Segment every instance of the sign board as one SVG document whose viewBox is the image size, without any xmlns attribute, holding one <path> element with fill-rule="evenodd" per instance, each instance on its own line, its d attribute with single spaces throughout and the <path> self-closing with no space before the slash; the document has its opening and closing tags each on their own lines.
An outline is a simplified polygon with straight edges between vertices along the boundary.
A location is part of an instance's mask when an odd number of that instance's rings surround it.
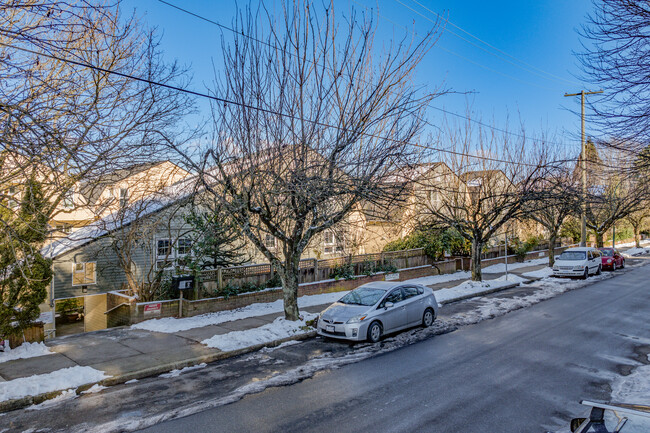
<svg viewBox="0 0 650 433">
<path fill-rule="evenodd" d="M 181 277 L 175 277 L 173 280 L 173 285 L 179 290 L 192 290 L 194 287 L 194 277 L 192 276 L 183 276 Z"/>
<path fill-rule="evenodd" d="M 539 256 L 538 254 L 539 257 L 543 257 L 545 256 L 545 252 L 539 252 Z"/>
<path fill-rule="evenodd" d="M 385 274 L 385 281 L 389 281 L 398 280 L 399 278 L 399 273 L 388 273 L 390 274 Z"/>
<path fill-rule="evenodd" d="M 46 312 L 40 313 L 39 318 L 35 321 L 40 322 L 41 322 L 45 324 L 49 324 L 54 323 L 54 315 L 52 311 L 49 312 Z"/>
<path fill-rule="evenodd" d="M 155 303 L 151 304 L 146 304 L 144 307 L 144 317 L 160 316 L 162 304 L 160 303 Z"/>
</svg>

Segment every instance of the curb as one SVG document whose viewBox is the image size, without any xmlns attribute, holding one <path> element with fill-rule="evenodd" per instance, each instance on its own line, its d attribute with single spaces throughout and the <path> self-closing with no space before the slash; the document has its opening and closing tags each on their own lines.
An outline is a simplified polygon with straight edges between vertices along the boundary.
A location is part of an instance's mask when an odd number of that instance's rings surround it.
<svg viewBox="0 0 650 433">
<path fill-rule="evenodd" d="M 166 373 L 175 369 L 180 369 L 202 363 L 210 363 L 259 350 L 265 347 L 275 347 L 287 341 L 294 341 L 305 340 L 317 336 L 316 330 L 305 333 L 251 346 L 233 351 L 223 352 L 160 365 L 104 379 L 98 382 L 89 383 L 76 387 L 76 394 L 78 395 L 96 385 L 105 386 L 112 386 L 122 384 L 130 380 L 137 379 L 141 379 Z M 0 403 L 0 413 L 8 412 L 44 402 L 55 398 L 62 394 L 65 390 L 59 390 L 40 394 L 33 396 L 28 396 L 17 399 L 8 400 Z"/>
</svg>

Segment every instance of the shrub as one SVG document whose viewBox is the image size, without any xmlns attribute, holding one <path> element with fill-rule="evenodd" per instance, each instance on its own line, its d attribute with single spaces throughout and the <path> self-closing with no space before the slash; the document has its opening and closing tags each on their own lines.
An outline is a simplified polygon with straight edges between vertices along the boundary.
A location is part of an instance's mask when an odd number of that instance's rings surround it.
<svg viewBox="0 0 650 433">
<path fill-rule="evenodd" d="M 349 263 L 345 263 L 347 264 L 337 265 L 333 267 L 330 276 L 336 280 L 343 279 L 350 280 L 354 278 L 354 272 L 353 265 Z"/>
<path fill-rule="evenodd" d="M 426 255 L 435 260 L 442 260 L 446 251 L 453 255 L 469 255 L 471 247 L 469 242 L 455 229 L 449 228 L 443 230 L 435 229 L 425 229 L 417 230 L 406 237 L 389 243 L 384 247 L 384 251 L 395 251 L 418 248 L 423 248 Z"/>
</svg>

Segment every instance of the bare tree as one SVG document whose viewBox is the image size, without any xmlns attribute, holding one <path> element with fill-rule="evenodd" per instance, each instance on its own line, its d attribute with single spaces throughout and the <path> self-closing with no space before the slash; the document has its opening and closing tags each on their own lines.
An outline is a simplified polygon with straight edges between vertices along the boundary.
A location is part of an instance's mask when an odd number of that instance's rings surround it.
<svg viewBox="0 0 650 433">
<path fill-rule="evenodd" d="M 635 245 L 638 248 L 640 248 L 640 230 L 645 219 L 650 216 L 650 210 L 647 204 L 644 204 L 637 212 L 633 212 L 626 216 L 626 220 L 632 227 L 634 235 Z"/>
<path fill-rule="evenodd" d="M 608 141 L 607 145 L 623 150 L 639 152 L 650 137 L 650 77 L 647 72 L 650 67 L 650 47 L 647 36 L 650 29 L 650 6 L 646 0 L 594 0 L 594 11 L 589 15 L 587 24 L 583 26 L 581 34 L 584 38 L 582 53 L 578 54 L 585 76 L 585 81 L 602 87 L 605 92 L 592 106 L 594 114 L 590 121 L 599 126 L 613 137 L 623 137 L 622 141 Z M 650 164 L 650 159 L 645 158 L 645 165 Z"/>
<path fill-rule="evenodd" d="M 275 17 L 263 6 L 254 15 L 249 11 L 238 16 L 233 44 L 223 43 L 224 70 L 214 93 L 230 102 L 213 104 L 214 137 L 200 159 L 188 155 L 187 160 L 202 177 L 206 190 L 218 198 L 249 240 L 277 270 L 283 285 L 285 317 L 291 321 L 299 318 L 297 299 L 300 258 L 315 236 L 343 222 L 361 200 L 375 201 L 385 193 L 382 180 L 399 161 L 407 161 L 415 154 L 410 142 L 421 129 L 421 116 L 432 94 L 420 95 L 412 85 L 413 70 L 435 41 L 431 32 L 418 42 L 405 40 L 381 54 L 373 44 L 376 28 L 374 22 L 352 11 L 346 21 L 337 20 L 331 6 L 320 9 L 309 1 L 282 2 L 281 16 Z"/>
<path fill-rule="evenodd" d="M 580 188 L 571 172 L 566 167 L 559 167 L 550 171 L 545 178 L 541 180 L 536 188 L 538 195 L 537 199 L 528 202 L 525 218 L 530 219 L 540 224 L 547 230 L 549 238 L 549 266 L 554 266 L 554 249 L 562 227 L 569 216 L 580 214 Z"/>
<path fill-rule="evenodd" d="M 506 224 L 524 216 L 526 212 L 526 204 L 540 196 L 535 186 L 543 174 L 543 157 L 539 156 L 537 163 L 530 157 L 534 154 L 531 143 L 522 138 L 514 141 L 509 134 L 497 135 L 494 130 L 480 128 L 474 129 L 472 122 L 455 127 L 448 125 L 446 135 L 440 141 L 448 151 L 438 153 L 439 157 L 455 175 L 445 184 L 439 186 L 438 199 L 429 205 L 420 217 L 422 222 L 436 228 L 453 227 L 466 239 L 471 243 L 471 261 L 472 281 L 482 281 L 481 262 L 481 255 L 487 243 L 502 232 Z"/>
<path fill-rule="evenodd" d="M 14 0 L 0 5 L 0 106 L 0 163 L 2 167 L 0 186 L 1 198 L 11 200 L 14 195 L 20 196 L 21 185 L 33 174 L 42 185 L 48 205 L 43 211 L 49 221 L 60 212 L 68 212 L 61 205 L 82 180 L 86 187 L 100 182 L 103 175 L 120 167 L 149 159 L 163 141 L 177 133 L 177 121 L 193 106 L 187 97 L 173 90 L 107 72 L 111 71 L 170 84 L 184 81 L 184 71 L 174 64 L 164 64 L 158 46 L 159 41 L 151 31 L 143 28 L 135 17 L 121 15 L 119 5 L 83 1 Z"/>
</svg>

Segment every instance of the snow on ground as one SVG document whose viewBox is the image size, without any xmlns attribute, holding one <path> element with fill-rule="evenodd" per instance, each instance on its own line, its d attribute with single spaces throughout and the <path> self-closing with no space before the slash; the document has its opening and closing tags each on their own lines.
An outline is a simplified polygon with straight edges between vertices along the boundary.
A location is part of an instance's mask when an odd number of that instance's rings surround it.
<svg viewBox="0 0 650 433">
<path fill-rule="evenodd" d="M 642 254 L 645 254 L 650 253 L 650 247 L 642 248 L 638 248 L 634 247 L 629 249 L 624 252 L 621 254 L 625 257 L 630 257 Z"/>
<path fill-rule="evenodd" d="M 49 373 L 20 378 L 4 382 L 0 382 L 0 401 L 4 401 L 54 391 L 73 388 L 86 384 L 100 381 L 111 376 L 106 375 L 103 371 L 97 370 L 88 366 L 76 366 L 62 369 Z"/>
<path fill-rule="evenodd" d="M 624 248 L 629 247 L 633 247 L 637 244 L 634 242 L 629 242 L 625 243 L 616 243 L 616 248 Z M 647 240 L 642 240 L 641 239 L 640 244 L 648 244 L 650 243 L 650 239 L 645 239 Z"/>
<path fill-rule="evenodd" d="M 479 294 L 483 292 L 489 291 L 513 284 L 517 284 L 528 280 L 509 273 L 507 281 L 505 275 L 493 280 L 479 282 L 473 281 L 466 281 L 454 287 L 438 290 L 434 292 L 436 299 L 439 303 L 442 302 L 474 294 Z"/>
<path fill-rule="evenodd" d="M 524 277 L 537 278 L 544 278 L 549 277 L 553 275 L 553 271 L 551 267 L 547 267 L 536 271 L 529 272 L 522 274 Z"/>
<path fill-rule="evenodd" d="M 435 284 L 458 280 L 471 278 L 471 273 L 466 271 L 459 271 L 454 273 L 448 274 L 443 274 L 423 277 L 406 280 L 410 283 L 421 284 L 427 286 Z"/>
<path fill-rule="evenodd" d="M 42 343 L 31 343 L 27 342 L 13 349 L 6 348 L 4 352 L 0 352 L 0 363 L 6 362 L 11 360 L 28 358 L 45 355 L 53 354 L 48 347 Z"/>
<path fill-rule="evenodd" d="M 516 262 L 512 263 L 508 263 L 508 271 L 515 269 L 532 266 L 547 264 L 548 262 L 548 257 L 542 257 L 544 258 L 535 259 L 523 262 L 523 263 Z M 505 273 L 505 263 L 495 264 L 481 269 L 483 273 Z"/>
<path fill-rule="evenodd" d="M 25 410 L 32 411 L 39 410 L 48 409 L 53 406 L 57 405 L 62 402 L 76 398 L 77 396 L 75 389 L 74 388 L 65 390 L 60 394 L 54 398 L 46 400 L 39 404 L 26 407 Z"/>
<path fill-rule="evenodd" d="M 258 303 L 237 309 L 205 314 L 186 318 L 165 318 L 148 320 L 131 326 L 131 328 L 166 333 L 171 333 L 223 323 L 251 317 L 261 316 L 273 313 L 281 313 L 284 311 L 282 299 L 269 303 Z M 337 292 L 314 295 L 302 296 L 298 298 L 298 302 L 299 308 L 332 303 L 335 302 L 349 292 L 346 291 Z"/>
<path fill-rule="evenodd" d="M 615 378 L 611 385 L 612 389 L 611 396 L 611 400 L 616 402 L 646 404 L 650 401 L 650 365 L 642 365 L 635 368 L 632 373 L 627 376 L 619 376 Z M 650 354 L 647 359 L 650 361 Z"/>
<path fill-rule="evenodd" d="M 88 394 L 97 393 L 105 389 L 107 389 L 107 387 L 98 384 L 94 384 L 92 387 L 85 391 L 82 391 L 81 394 Z"/>
<path fill-rule="evenodd" d="M 316 318 L 318 314 L 303 313 L 304 320 L 294 321 L 289 321 L 281 317 L 274 320 L 274 322 L 255 328 L 242 331 L 234 331 L 226 334 L 216 335 L 203 341 L 201 343 L 212 348 L 217 348 L 223 351 L 231 351 L 243 348 L 274 341 L 309 332 L 313 329 L 308 327 L 305 322 Z"/>
<path fill-rule="evenodd" d="M 180 376 L 182 374 L 195 370 L 201 369 L 206 367 L 207 365 L 206 363 L 202 363 L 197 365 L 185 367 L 179 370 L 180 369 L 175 369 L 167 373 L 166 373 L 159 375 L 159 377 L 164 378 L 171 378 Z"/>
</svg>

